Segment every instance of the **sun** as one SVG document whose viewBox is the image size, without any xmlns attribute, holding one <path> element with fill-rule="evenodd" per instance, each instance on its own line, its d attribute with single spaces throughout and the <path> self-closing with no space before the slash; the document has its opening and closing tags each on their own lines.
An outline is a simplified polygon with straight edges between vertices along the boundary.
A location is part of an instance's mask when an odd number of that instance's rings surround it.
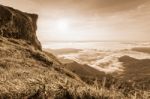
<svg viewBox="0 0 150 99">
<path fill-rule="evenodd" d="M 65 19 L 60 19 L 58 20 L 56 25 L 57 25 L 58 30 L 63 31 L 68 31 L 69 29 L 69 21 Z"/>
<path fill-rule="evenodd" d="M 57 19 L 53 21 L 55 23 L 51 25 L 54 25 L 52 27 L 54 28 L 51 28 L 51 32 L 52 30 L 53 32 L 56 36 L 52 37 L 55 38 L 56 38 L 60 40 L 69 40 L 74 38 L 74 35 L 76 35 L 74 32 L 73 26 L 73 22 L 71 18 L 61 18 Z"/>
</svg>

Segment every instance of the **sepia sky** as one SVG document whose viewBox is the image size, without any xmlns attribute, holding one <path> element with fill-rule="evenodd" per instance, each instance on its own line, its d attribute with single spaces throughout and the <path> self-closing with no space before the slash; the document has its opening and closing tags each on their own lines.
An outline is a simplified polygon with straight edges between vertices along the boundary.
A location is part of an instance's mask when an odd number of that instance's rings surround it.
<svg viewBox="0 0 150 99">
<path fill-rule="evenodd" d="M 117 41 L 121 40 L 140 41 L 145 41 L 150 40 L 150 0 L 0 0 L 0 4 L 1 4 L 13 7 L 21 10 L 24 11 L 32 13 L 36 13 L 39 15 L 38 26 L 38 32 L 37 30 L 38 38 L 42 41 L 69 41 L 98 40 L 113 40 Z"/>
</svg>

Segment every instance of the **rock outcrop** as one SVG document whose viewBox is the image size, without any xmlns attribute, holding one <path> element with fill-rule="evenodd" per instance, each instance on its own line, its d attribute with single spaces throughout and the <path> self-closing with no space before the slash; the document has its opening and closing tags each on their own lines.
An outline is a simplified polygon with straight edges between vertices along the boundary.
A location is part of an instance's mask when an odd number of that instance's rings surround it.
<svg viewBox="0 0 150 99">
<path fill-rule="evenodd" d="M 31 14 L 23 12 L 20 11 L 12 8 L 1 5 L 0 6 L 0 36 L 6 37 L 8 38 L 21 39 L 26 41 L 31 45 L 32 45 L 37 49 L 41 50 L 41 45 L 37 38 L 36 33 L 37 27 L 36 23 L 38 18 L 38 15 L 34 14 Z"/>
</svg>

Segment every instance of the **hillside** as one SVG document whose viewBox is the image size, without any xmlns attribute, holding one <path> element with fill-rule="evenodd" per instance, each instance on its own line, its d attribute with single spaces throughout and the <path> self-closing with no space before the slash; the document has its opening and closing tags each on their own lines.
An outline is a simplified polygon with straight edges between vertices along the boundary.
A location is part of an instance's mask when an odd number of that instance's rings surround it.
<svg viewBox="0 0 150 99">
<path fill-rule="evenodd" d="M 138 84 L 142 84 L 145 86 L 138 86 L 141 87 L 144 89 L 146 89 L 150 90 L 150 83 L 149 85 L 150 81 L 150 59 L 137 59 L 127 56 L 123 56 L 118 60 L 123 63 L 124 69 L 124 73 L 121 75 L 122 79 L 132 82 L 134 81 L 135 82 Z"/>
<path fill-rule="evenodd" d="M 96 79 L 97 83 L 98 81 L 98 85 L 102 85 L 104 80 L 105 80 L 105 87 L 107 87 L 109 89 L 112 85 L 116 87 L 115 88 L 121 91 L 126 94 L 131 91 L 132 92 L 135 90 L 150 90 L 149 81 L 150 83 L 149 73 L 150 67 L 150 59 L 147 58 L 143 59 L 137 59 L 133 57 L 127 55 L 118 57 L 118 60 L 121 64 L 123 68 L 123 70 L 121 73 L 113 72 L 115 73 L 106 74 L 103 72 L 93 68 L 85 64 L 80 64 L 74 61 L 73 58 L 71 61 L 68 57 L 68 60 L 67 57 L 59 57 L 64 54 L 65 56 L 69 55 L 71 53 L 75 53 L 76 55 L 75 49 L 68 49 L 71 50 L 69 54 L 64 51 L 64 49 L 58 49 L 52 50 L 47 49 L 47 51 L 48 51 L 55 54 L 56 55 L 58 55 L 60 61 L 64 64 L 64 68 L 66 68 L 70 70 L 74 73 L 78 75 L 82 80 L 89 84 L 94 84 Z M 88 56 L 87 58 L 89 58 Z M 59 53 L 60 52 L 62 53 Z"/>
<path fill-rule="evenodd" d="M 135 95 L 130 93 L 126 96 L 122 93 L 113 87 L 108 90 L 105 86 L 99 87 L 97 84 L 91 85 L 86 84 L 83 80 L 81 80 L 79 76 L 64 67 L 60 61 L 53 54 L 42 51 L 41 45 L 36 36 L 36 28 L 37 30 L 36 22 L 39 15 L 26 13 L 15 9 L 1 5 L 0 6 L 0 62 L 0 99 L 122 99 L 128 99 L 136 97 Z M 138 93 L 140 98 L 149 96 L 141 95 L 141 93 Z M 89 73 L 90 69 L 89 71 L 86 73 Z"/>
<path fill-rule="evenodd" d="M 87 65 L 82 65 L 76 62 L 71 62 L 66 64 L 65 63 L 64 67 L 69 70 L 76 74 L 83 80 L 88 83 L 93 83 L 94 80 L 101 80 L 102 79 L 107 75 L 103 72 L 101 72 Z"/>
</svg>

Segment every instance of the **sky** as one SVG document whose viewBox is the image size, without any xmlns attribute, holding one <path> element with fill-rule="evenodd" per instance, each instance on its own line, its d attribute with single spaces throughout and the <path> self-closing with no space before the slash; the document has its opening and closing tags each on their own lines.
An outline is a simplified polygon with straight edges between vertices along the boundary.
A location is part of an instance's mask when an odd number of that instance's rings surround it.
<svg viewBox="0 0 150 99">
<path fill-rule="evenodd" d="M 108 40 L 122 41 L 150 41 L 150 0 L 0 0 L 0 4 L 6 5 L 20 10 L 23 11 L 31 13 L 36 13 L 39 15 L 38 24 L 37 22 L 38 28 L 37 33 L 38 37 L 42 42 L 47 41 L 96 41 Z"/>
</svg>

